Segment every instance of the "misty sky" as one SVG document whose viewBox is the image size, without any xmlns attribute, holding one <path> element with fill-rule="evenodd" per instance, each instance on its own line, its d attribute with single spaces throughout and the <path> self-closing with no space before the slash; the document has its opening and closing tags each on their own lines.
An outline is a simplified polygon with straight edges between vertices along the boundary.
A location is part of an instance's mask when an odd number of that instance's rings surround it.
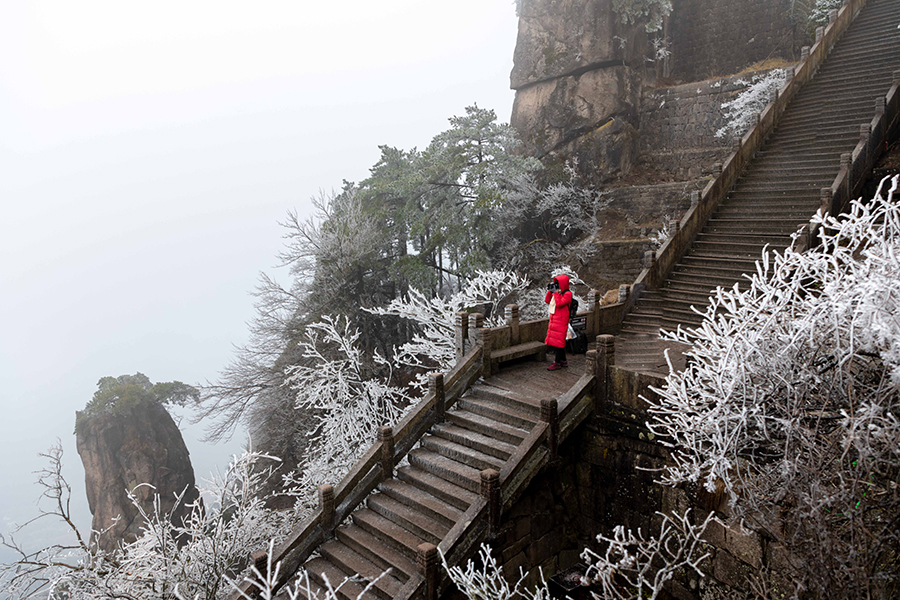
<svg viewBox="0 0 900 600">
<path fill-rule="evenodd" d="M 90 526 L 81 465 L 73 440 L 74 413 L 91 398 L 99 378 L 141 371 L 154 381 L 198 383 L 213 379 L 247 337 L 245 323 L 253 316 L 251 290 L 261 269 L 272 273 L 283 232 L 277 223 L 291 207 L 306 212 L 310 196 L 365 177 L 379 155 L 378 144 L 422 148 L 470 103 L 496 110 L 500 121 L 508 121 L 513 98 L 509 83 L 517 23 L 512 0 L 413 1 L 171 2 L 0 0 L 0 404 L 0 532 L 36 514 L 38 454 L 60 437 L 65 450 L 65 473 L 75 488 L 76 513 L 85 532 Z M 203 427 L 192 427 L 185 436 L 198 476 L 203 477 L 241 447 L 243 436 L 215 447 L 198 442 Z M 36 528 L 34 544 L 54 539 L 58 528 Z"/>
</svg>

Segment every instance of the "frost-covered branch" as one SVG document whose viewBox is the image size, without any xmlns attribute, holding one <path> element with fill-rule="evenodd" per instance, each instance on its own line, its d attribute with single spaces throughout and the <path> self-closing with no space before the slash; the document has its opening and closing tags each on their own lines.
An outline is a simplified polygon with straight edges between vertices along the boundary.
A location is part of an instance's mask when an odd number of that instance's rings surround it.
<svg viewBox="0 0 900 600">
<path fill-rule="evenodd" d="M 496 271 L 477 271 L 476 276 L 466 282 L 462 290 L 448 298 L 435 297 L 431 298 L 414 288 L 410 289 L 407 297 L 394 299 L 388 306 L 371 310 L 373 314 L 398 316 L 416 323 L 418 330 L 412 339 L 395 350 L 394 363 L 418 369 L 432 369 L 449 370 L 456 362 L 455 336 L 455 319 L 458 312 L 477 306 L 490 306 L 490 314 L 486 319 L 486 326 L 499 326 L 503 321 L 503 308 L 528 286 L 528 280 L 513 272 Z M 419 379 L 419 385 L 424 385 L 424 376 Z"/>
<path fill-rule="evenodd" d="M 378 426 L 395 424 L 412 400 L 406 391 L 389 383 L 390 377 L 382 378 L 376 373 L 367 371 L 365 358 L 359 344 L 360 332 L 350 327 L 349 321 L 325 316 L 322 321 L 309 325 L 298 345 L 301 363 L 288 368 L 286 383 L 295 394 L 296 409 L 312 411 L 316 416 L 317 424 L 305 454 L 302 472 L 294 474 L 292 479 L 293 491 L 305 503 L 312 503 L 316 488 L 323 483 L 335 483 L 341 479 L 362 452 L 376 439 Z M 376 352 L 373 356 L 374 366 L 390 371 L 390 364 Z"/>
<path fill-rule="evenodd" d="M 703 577 L 700 565 L 710 554 L 703 549 L 704 542 L 701 537 L 714 516 L 711 512 L 701 524 L 693 524 L 689 510 L 682 515 L 657 514 L 663 517 L 659 536 L 646 538 L 639 530 L 636 534 L 620 525 L 615 528 L 612 537 L 600 535 L 596 538 L 605 549 L 602 554 L 586 548 L 581 557 L 590 564 L 585 577 L 600 584 L 606 599 L 611 600 L 656 599 L 663 591 L 665 583 L 680 571 L 689 569 Z"/>
</svg>

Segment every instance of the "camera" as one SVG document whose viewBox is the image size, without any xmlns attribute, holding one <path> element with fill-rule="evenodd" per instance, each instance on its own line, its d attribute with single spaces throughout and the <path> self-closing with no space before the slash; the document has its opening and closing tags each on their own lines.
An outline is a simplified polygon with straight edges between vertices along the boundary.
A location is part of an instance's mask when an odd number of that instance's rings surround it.
<svg viewBox="0 0 900 600">
<path fill-rule="evenodd" d="M 554 280 L 549 285 L 548 283 L 547 290 L 550 291 L 559 291 L 559 286 L 558 282 Z"/>
</svg>

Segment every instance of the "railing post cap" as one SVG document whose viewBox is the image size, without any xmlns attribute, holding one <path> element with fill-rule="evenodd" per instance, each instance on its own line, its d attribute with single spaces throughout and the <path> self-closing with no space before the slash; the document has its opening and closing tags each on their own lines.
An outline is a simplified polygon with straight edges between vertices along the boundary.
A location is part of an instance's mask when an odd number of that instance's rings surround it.
<svg viewBox="0 0 900 600">
<path fill-rule="evenodd" d="M 603 334 L 597 336 L 597 342 L 598 346 L 602 346 L 607 347 L 611 346 L 614 347 L 615 341 L 615 336 L 610 334 Z"/>
<path fill-rule="evenodd" d="M 437 560 L 437 546 L 431 543 L 425 542 L 417 546 L 417 556 L 421 564 L 424 562 L 430 563 Z"/>
<path fill-rule="evenodd" d="M 327 484 L 322 484 L 318 486 L 319 493 L 323 495 L 333 494 L 334 490 L 334 486 L 326 483 Z"/>
<path fill-rule="evenodd" d="M 392 426 L 381 426 L 378 430 L 378 436 L 380 440 L 391 439 L 393 436 Z"/>
<path fill-rule="evenodd" d="M 480 480 L 487 482 L 491 482 L 499 480 L 499 473 L 496 469 L 488 468 L 480 471 Z"/>
</svg>

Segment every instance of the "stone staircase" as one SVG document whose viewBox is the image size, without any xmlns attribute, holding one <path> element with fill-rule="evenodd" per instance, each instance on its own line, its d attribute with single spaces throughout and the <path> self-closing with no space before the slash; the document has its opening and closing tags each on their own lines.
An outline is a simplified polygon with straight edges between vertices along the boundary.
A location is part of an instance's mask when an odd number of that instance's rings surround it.
<svg viewBox="0 0 900 600">
<path fill-rule="evenodd" d="M 747 288 L 746 273 L 755 272 L 755 264 L 765 247 L 779 251 L 791 245 L 790 235 L 806 224 L 820 206 L 821 189 L 830 187 L 839 171 L 842 153 L 851 152 L 860 138 L 860 126 L 869 122 L 875 111 L 875 97 L 882 97 L 891 86 L 893 74 L 900 65 L 900 0 L 870 0 L 835 46 L 812 80 L 806 84 L 789 104 L 777 126 L 730 193 L 724 199 L 661 287 L 643 292 L 633 309 L 626 316 L 616 344 L 617 366 L 632 371 L 664 375 L 669 371 L 662 350 L 669 348 L 675 369 L 684 367 L 683 347 L 658 340 L 658 330 L 697 326 L 703 318 L 692 309 L 705 311 L 711 291 L 718 286 Z"/>
<path fill-rule="evenodd" d="M 491 469 L 499 473 L 541 419 L 541 401 L 557 396 L 577 383 L 585 366 L 584 357 L 572 357 L 570 368 L 548 376 L 543 366 L 530 369 L 540 376 L 528 377 L 522 369 L 506 369 L 473 386 L 445 413 L 443 421 L 435 423 L 391 475 L 379 483 L 376 490 L 349 517 L 303 566 L 309 575 L 313 597 L 324 597 L 325 580 L 338 589 L 339 597 L 349 599 L 364 598 L 389 600 L 403 596 L 404 585 L 419 571 L 419 547 L 424 543 L 439 545 L 484 491 L 482 470 Z M 367 584 L 377 579 L 375 585 L 365 592 Z"/>
</svg>

